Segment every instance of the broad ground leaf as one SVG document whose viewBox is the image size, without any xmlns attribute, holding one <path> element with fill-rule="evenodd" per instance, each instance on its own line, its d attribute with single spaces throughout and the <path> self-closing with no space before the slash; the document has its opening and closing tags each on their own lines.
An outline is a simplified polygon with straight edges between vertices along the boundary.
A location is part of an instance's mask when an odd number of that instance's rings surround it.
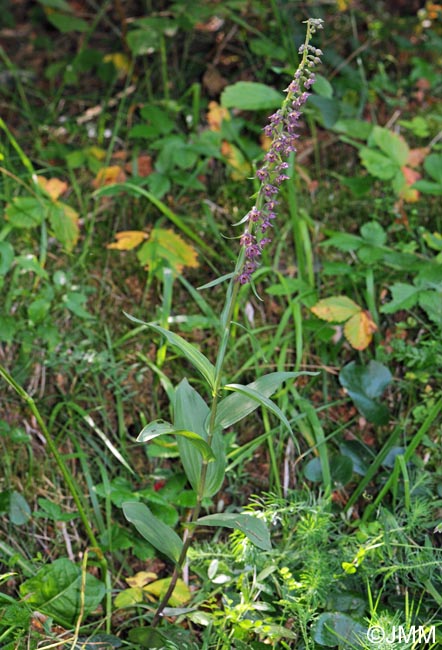
<svg viewBox="0 0 442 650">
<path fill-rule="evenodd" d="M 140 231 L 122 231 L 115 234 L 116 242 L 111 243 L 106 246 L 108 249 L 125 250 L 131 250 L 135 248 L 144 241 L 148 236 L 146 232 Z"/>
<path fill-rule="evenodd" d="M 42 201 L 32 197 L 16 197 L 5 207 L 5 215 L 8 222 L 15 228 L 33 228 L 41 224 L 45 214 L 45 209 L 43 206 Z"/>
<path fill-rule="evenodd" d="M 126 179 L 126 175 L 124 171 L 119 165 L 113 165 L 100 169 L 95 178 L 92 182 L 92 186 L 97 189 L 102 187 L 119 183 L 123 183 Z"/>
<path fill-rule="evenodd" d="M 210 130 L 215 131 L 220 131 L 222 122 L 226 120 L 230 120 L 230 114 L 226 107 L 222 107 L 216 101 L 210 101 L 208 107 L 209 109 L 206 115 L 206 119 Z"/>
<path fill-rule="evenodd" d="M 32 578 L 24 582 L 20 588 L 20 596 L 26 599 L 28 606 L 33 609 L 38 610 L 51 617 L 57 622 L 67 627 L 71 627 L 78 618 L 81 610 L 81 601 L 84 597 L 84 610 L 85 616 L 97 608 L 105 594 L 105 585 L 87 572 L 84 593 L 81 595 L 82 573 L 81 568 L 66 558 L 59 558 L 43 568 Z"/>
<path fill-rule="evenodd" d="M 138 251 L 137 256 L 141 264 L 153 273 L 161 270 L 165 264 L 172 269 L 176 274 L 180 274 L 184 267 L 196 268 L 199 266 L 197 258 L 197 253 L 195 249 L 184 241 L 175 231 L 158 228 L 154 228 L 143 245 Z"/>
<path fill-rule="evenodd" d="M 48 179 L 42 176 L 37 176 L 37 182 L 40 188 L 55 202 L 68 188 L 68 184 L 65 182 L 57 178 L 52 178 Z"/>
<path fill-rule="evenodd" d="M 143 538 L 144 537 L 155 548 L 163 553 L 174 562 L 177 562 L 182 549 L 182 541 L 175 531 L 158 518 L 154 516 L 146 505 L 138 502 L 124 502 L 122 508 L 126 519 L 132 523 Z"/>
<path fill-rule="evenodd" d="M 375 126 L 372 131 L 371 136 L 378 147 L 392 160 L 400 167 L 402 167 L 407 164 L 409 156 L 409 149 L 408 145 L 403 137 L 385 128 Z"/>
<path fill-rule="evenodd" d="M 254 545 L 263 550 L 270 551 L 272 547 L 268 528 L 265 522 L 258 518 L 247 514 L 221 513 L 201 517 L 196 521 L 199 524 L 210 526 L 238 529 L 246 535 Z"/>
<path fill-rule="evenodd" d="M 210 447 L 202 436 L 192 431 L 187 430 L 177 429 L 172 425 L 162 420 L 157 420 L 145 426 L 136 439 L 140 442 L 148 442 L 162 435 L 173 435 L 185 438 L 195 449 L 199 451 L 205 460 L 209 461 L 214 459 L 213 453 Z"/>
<path fill-rule="evenodd" d="M 216 420 L 217 425 L 224 429 L 238 422 L 258 408 L 260 404 L 253 397 L 237 392 L 236 392 L 222 399 L 218 406 Z M 246 387 L 256 391 L 265 397 L 269 397 L 275 393 L 280 387 L 284 381 L 297 378 L 302 375 L 314 375 L 317 373 L 285 372 L 277 372 L 267 374 L 248 384 Z"/>
<path fill-rule="evenodd" d="M 377 331 L 377 327 L 370 315 L 369 312 L 361 310 L 353 316 L 345 323 L 344 330 L 344 334 L 351 346 L 357 350 L 363 350 L 368 347 L 372 340 L 373 333 Z"/>
<path fill-rule="evenodd" d="M 392 295 L 392 300 L 388 303 L 381 306 L 380 311 L 383 313 L 393 313 L 400 310 L 406 310 L 411 308 L 416 305 L 420 289 L 416 286 L 404 283 L 395 283 L 390 288 Z"/>
<path fill-rule="evenodd" d="M 333 648 L 340 647 L 349 647 L 347 648 L 361 647 L 360 640 L 367 637 L 367 628 L 346 614 L 338 612 L 327 613 L 321 613 L 316 621 L 313 630 L 313 635 L 314 641 L 320 645 Z"/>
<path fill-rule="evenodd" d="M 394 178 L 399 168 L 398 164 L 393 160 L 380 152 L 367 147 L 365 147 L 360 150 L 359 154 L 363 165 L 371 175 L 382 180 L 390 180 Z"/>
<path fill-rule="evenodd" d="M 11 267 L 14 260 L 14 250 L 12 246 L 9 242 L 4 241 L 0 241 L 0 276 L 4 275 L 8 272 Z"/>
<path fill-rule="evenodd" d="M 170 606 L 175 607 L 179 607 L 184 605 L 190 600 L 191 596 L 189 588 L 182 579 L 178 579 L 169 601 Z M 161 599 L 166 592 L 171 582 L 171 578 L 164 578 L 150 583 L 143 588 L 143 592 Z"/>
<path fill-rule="evenodd" d="M 361 311 L 361 307 L 357 305 L 354 301 L 345 296 L 336 296 L 321 300 L 312 307 L 311 310 L 316 316 L 328 322 L 342 323 Z"/>
<path fill-rule="evenodd" d="M 387 424 L 389 417 L 389 411 L 386 406 L 377 402 L 376 399 L 380 397 L 392 379 L 391 373 L 384 365 L 371 360 L 368 366 L 358 366 L 355 362 L 351 362 L 342 369 L 339 375 L 340 382 L 354 402 L 356 406 L 365 418 L 369 421 L 379 425 Z"/>
<path fill-rule="evenodd" d="M 206 380 L 210 388 L 214 388 L 215 369 L 212 363 L 194 346 L 180 336 L 153 323 L 147 323 L 136 318 L 128 314 L 125 314 L 131 321 L 145 326 L 163 335 L 173 347 L 177 348 L 183 355 L 203 376 Z M 190 426 L 189 430 L 194 430 Z"/>
<path fill-rule="evenodd" d="M 273 88 L 261 83 L 253 82 L 241 81 L 227 87 L 223 92 L 221 96 L 221 105 L 226 108 L 236 108 L 242 110 L 266 110 L 280 107 L 283 98 L 281 94 Z"/>
<path fill-rule="evenodd" d="M 77 212 L 67 204 L 58 201 L 53 203 L 49 207 L 48 216 L 52 231 L 56 238 L 64 247 L 70 253 L 78 240 L 79 236 L 79 216 Z"/>
</svg>

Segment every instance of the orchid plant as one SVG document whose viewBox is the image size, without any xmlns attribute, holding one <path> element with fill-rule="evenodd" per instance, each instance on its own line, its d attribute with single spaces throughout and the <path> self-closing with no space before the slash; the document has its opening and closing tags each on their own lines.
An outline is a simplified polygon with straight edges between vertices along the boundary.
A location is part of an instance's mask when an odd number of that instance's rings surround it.
<svg viewBox="0 0 442 650">
<path fill-rule="evenodd" d="M 264 375 L 247 385 L 223 382 L 223 369 L 230 336 L 232 318 L 240 286 L 252 282 L 252 275 L 258 267 L 263 248 L 271 241 L 269 236 L 276 214 L 280 185 L 287 180 L 288 156 L 296 150 L 297 132 L 302 109 L 309 96 L 309 91 L 315 79 L 314 68 L 319 63 L 322 52 L 310 44 L 312 37 L 322 26 L 321 19 L 307 19 L 306 24 L 306 38 L 299 50 L 301 59 L 293 79 L 286 90 L 286 96 L 280 109 L 270 117 L 264 132 L 271 140 L 271 145 L 265 156 L 263 164 L 256 173 L 259 187 L 253 207 L 237 225 L 242 225 L 241 246 L 234 271 L 202 287 L 207 288 L 228 280 L 225 302 L 220 319 L 220 336 L 215 365 L 197 348 L 175 333 L 165 329 L 154 323 L 145 323 L 129 316 L 132 321 L 143 325 L 166 338 L 169 344 L 185 357 L 201 375 L 207 387 L 210 397 L 208 401 L 184 378 L 175 389 L 173 399 L 173 423 L 158 419 L 144 427 L 137 440 L 146 443 L 161 435 L 172 435 L 176 437 L 180 458 L 187 477 L 197 496 L 190 520 L 187 524 L 182 538 L 170 527 L 153 515 L 147 506 L 139 502 L 130 501 L 123 504 L 124 515 L 136 528 L 141 535 L 173 562 L 174 570 L 167 589 L 152 620 L 152 628 L 159 623 L 185 564 L 188 552 L 198 526 L 220 526 L 242 531 L 257 548 L 267 551 L 271 549 L 270 533 L 265 522 L 254 515 L 242 513 L 222 513 L 200 516 L 205 500 L 214 496 L 221 487 L 225 476 L 226 464 L 223 430 L 237 423 L 259 407 L 270 410 L 291 432 L 291 426 L 285 415 L 270 398 L 284 382 L 299 377 L 300 372 L 274 372 Z M 231 393 L 223 397 L 225 391 Z"/>
</svg>

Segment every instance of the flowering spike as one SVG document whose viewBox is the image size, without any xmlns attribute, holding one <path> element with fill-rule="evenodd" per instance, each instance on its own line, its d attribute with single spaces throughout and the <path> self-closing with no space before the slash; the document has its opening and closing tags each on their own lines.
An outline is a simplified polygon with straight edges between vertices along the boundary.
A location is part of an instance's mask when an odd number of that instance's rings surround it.
<svg viewBox="0 0 442 650">
<path fill-rule="evenodd" d="M 270 116 L 267 124 L 264 128 L 264 134 L 271 139 L 271 145 L 264 158 L 264 165 L 255 173 L 260 185 L 255 204 L 248 214 L 244 233 L 240 241 L 244 251 L 243 260 L 237 275 L 237 280 L 242 284 L 248 283 L 256 269 L 263 249 L 271 240 L 267 235 L 263 236 L 272 226 L 271 222 L 276 216 L 274 210 L 278 202 L 276 198 L 282 183 L 290 178 L 282 171 L 288 168 L 286 160 L 292 152 L 296 151 L 296 140 L 300 135 L 295 131 L 299 126 L 302 108 L 310 95 L 309 91 L 315 81 L 314 66 L 320 63 L 321 50 L 310 45 L 310 41 L 314 33 L 323 27 L 321 19 L 308 19 L 305 41 L 298 50 L 302 57 L 293 79 L 285 91 L 287 93 L 280 109 Z"/>
</svg>

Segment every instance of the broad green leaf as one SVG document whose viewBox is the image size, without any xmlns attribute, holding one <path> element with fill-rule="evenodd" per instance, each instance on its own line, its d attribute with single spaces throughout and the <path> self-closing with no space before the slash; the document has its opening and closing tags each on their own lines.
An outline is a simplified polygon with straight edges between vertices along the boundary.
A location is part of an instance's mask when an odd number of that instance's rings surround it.
<svg viewBox="0 0 442 650">
<path fill-rule="evenodd" d="M 124 314 L 133 322 L 141 324 L 163 335 L 173 347 L 177 348 L 183 355 L 203 376 L 206 380 L 211 389 L 214 387 L 215 375 L 215 369 L 212 363 L 194 346 L 180 336 L 153 323 L 147 323 L 126 313 Z"/>
<path fill-rule="evenodd" d="M 234 108 L 242 110 L 268 110 L 280 107 L 284 96 L 273 88 L 261 83 L 245 81 L 238 82 L 226 87 L 221 96 L 221 105 L 226 108 Z"/>
<path fill-rule="evenodd" d="M 174 273 L 181 274 L 184 267 L 195 268 L 199 267 L 196 249 L 186 242 L 176 233 L 170 229 L 154 228 L 149 235 L 144 237 L 145 241 L 137 253 L 137 257 L 142 265 L 146 267 L 150 272 L 154 273 L 161 272 L 162 268 L 165 264 L 172 269 Z"/>
<path fill-rule="evenodd" d="M 216 418 L 216 424 L 224 429 L 231 426 L 251 413 L 259 407 L 259 403 L 254 398 L 240 393 L 236 392 L 222 399 L 218 406 Z M 280 387 L 284 381 L 297 378 L 302 375 L 314 375 L 317 373 L 287 372 L 275 372 L 263 376 L 247 385 L 247 387 L 258 392 L 265 397 L 269 397 L 275 393 Z"/>
<path fill-rule="evenodd" d="M 268 527 L 264 521 L 248 514 L 221 513 L 200 517 L 196 522 L 199 524 L 210 526 L 238 529 L 246 535 L 254 545 L 263 550 L 268 551 L 272 549 Z"/>
<path fill-rule="evenodd" d="M 44 217 L 45 211 L 41 201 L 33 197 L 16 197 L 5 207 L 5 212 L 6 218 L 11 225 L 16 228 L 32 228 L 40 225 Z"/>
<path fill-rule="evenodd" d="M 86 586 L 82 594 L 82 573 L 81 568 L 66 558 L 59 558 L 38 571 L 36 575 L 22 584 L 20 588 L 20 594 L 30 608 L 37 610 L 51 617 L 58 623 L 70 628 L 78 619 L 83 605 L 85 617 L 98 607 L 105 594 L 105 585 L 91 574 L 86 573 Z"/>
<path fill-rule="evenodd" d="M 292 432 L 290 424 L 286 417 L 279 407 L 271 400 L 260 392 L 247 386 L 236 384 L 228 384 L 224 386 L 225 389 L 235 391 L 246 396 L 256 401 L 258 405 L 266 408 L 280 419 L 290 432 Z"/>
<path fill-rule="evenodd" d="M 144 504 L 135 501 L 123 503 L 122 508 L 126 519 L 132 523 L 140 534 L 145 539 L 155 548 L 163 553 L 174 562 L 177 562 L 180 556 L 183 544 L 176 532 L 162 521 L 153 515 L 149 508 Z"/>
<path fill-rule="evenodd" d="M 420 307 L 424 310 L 429 318 L 438 325 L 438 327 L 442 330 L 442 291 L 424 291 L 419 294 L 419 303 Z"/>
<path fill-rule="evenodd" d="M 390 180 L 394 178 L 399 168 L 396 162 L 382 153 L 364 146 L 359 153 L 363 165 L 371 175 L 382 180 Z"/>
<path fill-rule="evenodd" d="M 442 184 L 442 154 L 431 154 L 425 159 L 424 166 L 425 170 L 434 180 L 441 188 Z"/>
<path fill-rule="evenodd" d="M 66 308 L 77 316 L 81 318 L 88 319 L 92 319 L 95 317 L 87 311 L 84 306 L 87 302 L 87 297 L 82 293 L 74 291 L 70 291 L 64 295 L 63 294 L 62 300 Z"/>
<path fill-rule="evenodd" d="M 10 495 L 9 510 L 9 516 L 11 523 L 17 526 L 23 525 L 30 519 L 31 515 L 31 510 L 29 505 L 24 497 L 18 492 L 14 490 Z"/>
<path fill-rule="evenodd" d="M 390 371 L 382 364 L 375 361 L 370 361 L 368 366 L 359 366 L 354 362 L 347 364 L 341 371 L 339 375 L 339 380 L 342 386 L 345 388 L 359 410 L 366 419 L 378 425 L 382 425 L 387 423 L 389 419 L 389 411 L 386 406 L 375 401 L 379 397 L 380 397 L 392 379 Z"/>
<path fill-rule="evenodd" d="M 393 313 L 400 310 L 406 310 L 415 306 L 417 302 L 420 289 L 413 285 L 402 283 L 395 283 L 390 288 L 392 295 L 392 301 L 381 306 L 380 311 L 382 313 Z"/>
<path fill-rule="evenodd" d="M 382 226 L 376 221 L 372 221 L 363 225 L 360 230 L 361 235 L 365 241 L 373 246 L 377 246 L 381 247 L 386 243 L 387 237 L 386 233 Z"/>
<path fill-rule="evenodd" d="M 339 454 L 336 454 L 330 458 L 330 463 L 331 477 L 336 484 L 346 485 L 351 479 L 353 471 L 353 463 L 351 458 L 347 456 Z M 315 457 L 307 463 L 304 469 L 304 475 L 307 480 L 314 482 L 323 482 L 323 476 L 322 465 L 320 459 Z"/>
<path fill-rule="evenodd" d="M 214 460 L 214 454 L 207 442 L 198 434 L 192 431 L 186 430 L 178 430 L 172 425 L 162 420 L 156 420 L 145 426 L 136 439 L 140 442 L 148 442 L 159 436 L 168 434 L 177 436 L 181 436 L 187 439 L 201 454 L 204 459 L 208 461 Z"/>
<path fill-rule="evenodd" d="M 28 306 L 28 316 L 30 320 L 34 323 L 38 323 L 44 321 L 51 308 L 51 303 L 45 299 L 40 298 L 31 302 Z"/>
<path fill-rule="evenodd" d="M 84 20 L 75 16 L 71 13 L 67 14 L 55 11 L 53 12 L 47 13 L 47 20 L 62 33 L 67 33 L 75 31 L 78 32 L 87 32 L 90 28 L 89 24 Z"/>
<path fill-rule="evenodd" d="M 338 612 L 331 613 L 327 612 L 321 614 L 315 622 L 313 630 L 313 635 L 314 641 L 320 645 L 333 648 L 340 647 L 352 648 L 357 647 L 361 647 L 360 639 L 367 638 L 367 628 L 346 614 Z"/>
<path fill-rule="evenodd" d="M 77 212 L 67 204 L 57 201 L 49 205 L 48 217 L 51 228 L 57 240 L 63 245 L 67 252 L 71 252 L 78 240 L 79 236 L 79 216 Z"/>
<path fill-rule="evenodd" d="M 337 99 L 330 98 L 317 95 L 312 95 L 308 101 L 309 106 L 313 106 L 319 114 L 318 116 L 319 120 L 324 127 L 328 129 L 331 129 L 337 120 L 340 112 L 340 105 Z"/>
<path fill-rule="evenodd" d="M 346 135 L 352 138 L 363 140 L 367 140 L 373 128 L 372 124 L 366 121 L 353 118 L 346 119 L 339 119 L 333 126 L 333 130 Z"/>
<path fill-rule="evenodd" d="M 330 82 L 322 75 L 316 74 L 313 89 L 314 87 L 314 92 L 318 95 L 322 97 L 331 98 L 333 97 L 333 88 Z"/>
<path fill-rule="evenodd" d="M 9 242 L 4 241 L 0 241 L 0 276 L 4 275 L 8 272 L 11 267 L 14 260 L 14 250 L 12 246 Z"/>
<path fill-rule="evenodd" d="M 318 301 L 310 310 L 318 317 L 328 322 L 335 322 L 340 323 L 361 312 L 361 307 L 357 305 L 354 301 L 345 296 L 335 296 Z"/>
<path fill-rule="evenodd" d="M 409 155 L 409 148 L 403 137 L 385 128 L 374 126 L 372 131 L 371 136 L 378 147 L 391 159 L 400 167 L 402 167 L 407 164 Z"/>
<path fill-rule="evenodd" d="M 209 415 L 209 408 L 197 391 L 188 383 L 187 379 L 183 379 L 175 390 L 174 399 L 174 428 L 194 431 L 206 441 L 207 435 L 205 424 Z M 210 497 L 220 490 L 225 474 L 225 458 L 224 441 L 221 435 L 215 430 L 212 441 L 212 451 L 216 459 L 208 465 L 204 492 L 204 496 Z M 186 438 L 178 437 L 177 442 L 181 460 L 188 480 L 195 491 L 199 490 L 201 477 L 202 457 L 198 450 Z"/>
<path fill-rule="evenodd" d="M 420 180 L 413 184 L 413 188 L 425 194 L 431 194 L 435 196 L 442 196 L 442 184 L 437 183 L 429 181 L 424 179 Z"/>
</svg>

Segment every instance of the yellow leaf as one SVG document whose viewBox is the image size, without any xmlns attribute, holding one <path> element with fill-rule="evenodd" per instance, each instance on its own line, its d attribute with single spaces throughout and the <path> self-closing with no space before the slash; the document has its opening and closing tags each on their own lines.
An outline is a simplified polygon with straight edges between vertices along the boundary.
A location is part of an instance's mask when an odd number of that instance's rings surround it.
<svg viewBox="0 0 442 650">
<path fill-rule="evenodd" d="M 362 311 L 360 307 L 352 300 L 345 296 L 336 296 L 321 300 L 312 307 L 311 310 L 316 316 L 328 322 L 335 322 L 340 323 L 345 321 Z"/>
<path fill-rule="evenodd" d="M 138 587 L 136 588 L 132 588 L 126 589 L 122 591 L 115 597 L 114 602 L 114 606 L 117 608 L 132 607 L 144 601 L 144 597 L 143 590 Z"/>
<path fill-rule="evenodd" d="M 197 252 L 192 246 L 188 244 L 177 234 L 173 231 L 159 228 L 154 228 L 150 234 L 148 241 L 145 242 L 137 254 L 139 260 L 150 272 L 154 273 L 158 271 L 165 265 L 172 269 L 176 273 L 180 274 L 185 266 L 193 268 L 198 268 Z"/>
<path fill-rule="evenodd" d="M 215 131 L 220 131 L 221 127 L 222 120 L 230 120 L 230 115 L 229 110 L 225 108 L 220 106 L 216 101 L 212 101 L 208 105 L 209 109 L 206 115 L 206 119 L 210 130 Z"/>
<path fill-rule="evenodd" d="M 139 231 L 122 231 L 115 234 L 116 242 L 109 243 L 107 246 L 108 249 L 124 250 L 131 250 L 139 245 L 143 241 L 148 238 L 147 232 Z"/>
<path fill-rule="evenodd" d="M 239 148 L 234 145 L 224 141 L 221 146 L 221 154 L 225 157 L 227 162 L 233 169 L 231 176 L 232 180 L 243 180 L 251 175 L 251 165 L 246 160 Z"/>
<path fill-rule="evenodd" d="M 110 62 L 113 64 L 117 71 L 126 75 L 128 74 L 131 68 L 131 64 L 128 56 L 123 53 L 119 52 L 114 52 L 116 53 L 107 54 L 103 59 L 104 62 Z"/>
<path fill-rule="evenodd" d="M 100 161 L 104 160 L 106 156 L 106 151 L 103 149 L 97 146 L 92 146 L 85 149 L 85 153 L 95 158 Z"/>
<path fill-rule="evenodd" d="M 419 199 L 419 191 L 411 186 L 422 177 L 418 172 L 414 170 L 409 167 L 402 167 L 401 171 L 402 171 L 405 181 L 405 182 L 399 193 L 399 196 L 409 203 L 417 202 Z"/>
<path fill-rule="evenodd" d="M 110 185 L 123 182 L 126 180 L 126 175 L 123 169 L 117 165 L 112 165 L 114 166 L 105 167 L 99 170 L 95 178 L 92 182 L 93 188 L 99 188 L 103 186 Z"/>
<path fill-rule="evenodd" d="M 68 188 L 68 184 L 65 182 L 57 178 L 52 178 L 48 179 L 42 176 L 37 176 L 37 181 L 40 188 L 55 202 Z"/>
<path fill-rule="evenodd" d="M 172 607 L 178 607 L 184 605 L 190 600 L 191 594 L 188 586 L 179 578 L 173 591 L 169 602 Z M 165 594 L 170 584 L 171 578 L 166 578 L 155 581 L 144 587 L 143 590 L 144 591 L 155 596 L 159 599 Z"/>
<path fill-rule="evenodd" d="M 369 312 L 361 310 L 348 320 L 344 327 L 344 334 L 351 346 L 357 350 L 364 350 L 371 342 L 373 333 L 377 330 L 377 326 L 372 319 Z"/>
<path fill-rule="evenodd" d="M 156 580 L 158 576 L 154 572 L 141 571 L 132 576 L 125 579 L 129 586 L 134 588 L 137 587 L 143 587 L 149 583 Z"/>
</svg>

